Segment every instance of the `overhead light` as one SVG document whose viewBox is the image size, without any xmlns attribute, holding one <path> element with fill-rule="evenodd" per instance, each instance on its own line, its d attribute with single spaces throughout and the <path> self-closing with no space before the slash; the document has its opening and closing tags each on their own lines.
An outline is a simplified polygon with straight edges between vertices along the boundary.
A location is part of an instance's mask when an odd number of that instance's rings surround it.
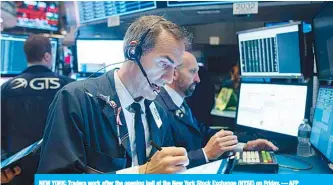
<svg viewBox="0 0 333 185">
<path fill-rule="evenodd" d="M 1 19 L 0 17 L 0 23 L 4 22 L 3 21 L 2 17 Z"/>
</svg>

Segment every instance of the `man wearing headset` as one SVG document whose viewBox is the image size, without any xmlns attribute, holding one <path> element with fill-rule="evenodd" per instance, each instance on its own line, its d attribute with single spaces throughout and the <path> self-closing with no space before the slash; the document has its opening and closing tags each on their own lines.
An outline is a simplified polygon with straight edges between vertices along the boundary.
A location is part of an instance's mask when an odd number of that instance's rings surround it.
<svg viewBox="0 0 333 185">
<path fill-rule="evenodd" d="M 172 82 L 175 67 L 181 64 L 183 55 L 186 47 L 189 43 L 189 38 L 187 32 L 175 24 L 159 16 L 143 16 L 131 24 L 124 37 L 124 52 L 127 59 L 119 70 L 112 70 L 97 78 L 77 82 L 70 84 L 59 91 L 50 107 L 41 152 L 41 159 L 39 164 L 38 173 L 101 173 L 105 172 L 128 173 L 176 173 L 185 170 L 188 163 L 186 149 L 177 147 L 165 147 L 161 148 L 157 146 L 172 146 L 173 142 L 169 130 L 169 121 L 160 105 L 153 101 L 160 87 L 167 83 Z"/>
<path fill-rule="evenodd" d="M 268 141 L 263 139 L 259 139 L 245 143 L 247 144 L 238 143 L 237 136 L 233 135 L 233 132 L 223 130 L 219 131 L 210 129 L 206 124 L 198 122 L 193 115 L 191 110 L 184 100 L 187 97 L 191 96 L 195 89 L 196 84 L 200 83 L 200 78 L 198 74 L 199 69 L 196 58 L 190 52 L 185 52 L 182 65 L 177 68 L 174 73 L 174 79 L 172 83 L 164 86 L 156 99 L 168 113 L 169 117 L 173 119 L 171 122 L 171 128 L 174 141 L 176 146 L 181 146 L 187 148 L 189 160 L 190 162 L 188 168 L 198 166 L 219 158 L 223 154 L 235 150 L 258 150 L 262 149 L 277 150 L 278 148 Z"/>
</svg>

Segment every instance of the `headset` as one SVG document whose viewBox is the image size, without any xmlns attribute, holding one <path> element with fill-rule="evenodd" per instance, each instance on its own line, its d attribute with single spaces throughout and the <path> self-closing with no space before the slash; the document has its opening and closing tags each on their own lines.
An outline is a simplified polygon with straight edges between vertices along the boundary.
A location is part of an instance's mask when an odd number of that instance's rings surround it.
<svg viewBox="0 0 333 185">
<path fill-rule="evenodd" d="M 153 87 L 142 65 L 140 61 L 143 51 L 142 47 L 145 40 L 147 36 L 154 27 L 157 24 L 164 20 L 159 20 L 153 24 L 152 25 L 146 32 L 145 31 L 139 40 L 140 41 L 131 41 L 130 43 L 125 49 L 124 53 L 126 58 L 132 61 L 135 61 L 136 63 L 139 67 L 143 75 L 146 79 L 151 88 L 152 88 L 155 95 L 158 95 L 158 93 Z"/>
<path fill-rule="evenodd" d="M 142 65 L 140 61 L 141 56 L 143 51 L 142 46 L 147 36 L 154 27 L 154 26 L 164 20 L 159 20 L 154 23 L 150 27 L 148 30 L 143 33 L 139 40 L 140 41 L 131 41 L 129 45 L 125 47 L 124 54 L 126 59 L 129 60 L 133 61 L 139 66 L 140 70 L 150 86 L 153 90 L 154 93 L 157 97 L 158 93 L 153 87 Z M 106 66 L 105 66 L 89 76 L 87 79 L 91 78 L 93 75 L 102 70 L 110 66 L 126 62 L 127 61 L 122 61 L 124 62 L 121 62 L 110 64 Z M 90 93 L 89 92 L 85 87 L 85 83 L 84 81 L 83 86 L 84 92 L 88 94 L 89 96 L 94 97 L 96 97 Z M 96 96 L 99 98 L 105 100 L 99 96 Z"/>
</svg>

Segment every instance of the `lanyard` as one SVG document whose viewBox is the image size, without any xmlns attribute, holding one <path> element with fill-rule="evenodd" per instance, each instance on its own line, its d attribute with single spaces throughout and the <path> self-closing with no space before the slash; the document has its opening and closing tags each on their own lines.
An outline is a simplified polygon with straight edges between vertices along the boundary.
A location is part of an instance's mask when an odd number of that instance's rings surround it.
<svg viewBox="0 0 333 185">
<path fill-rule="evenodd" d="M 106 102 L 109 106 L 113 108 L 114 112 L 114 115 L 116 119 L 117 135 L 118 143 L 121 155 L 122 157 L 122 141 L 120 135 L 120 126 L 122 126 L 121 119 L 120 120 L 121 107 L 118 107 L 116 103 L 112 100 L 110 100 L 110 96 L 105 96 L 101 94 L 100 93 L 99 98 Z"/>
</svg>

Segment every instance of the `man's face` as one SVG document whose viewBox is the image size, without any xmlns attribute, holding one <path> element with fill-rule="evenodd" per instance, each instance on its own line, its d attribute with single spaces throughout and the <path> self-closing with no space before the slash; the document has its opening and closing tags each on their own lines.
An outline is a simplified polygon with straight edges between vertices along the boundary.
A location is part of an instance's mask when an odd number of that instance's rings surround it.
<svg viewBox="0 0 333 185">
<path fill-rule="evenodd" d="M 188 53 L 187 52 L 184 56 L 184 60 L 183 65 L 181 68 L 176 70 L 175 78 L 176 88 L 184 95 L 182 96 L 188 97 L 192 95 L 194 91 L 197 84 L 200 83 L 200 79 L 198 74 L 199 68 L 197 62 L 195 58 L 192 54 Z"/>
<path fill-rule="evenodd" d="M 146 53 L 145 55 L 141 57 L 141 63 L 146 72 L 149 79 L 152 84 L 153 88 L 149 86 L 148 82 L 142 75 L 142 79 L 140 85 L 143 97 L 149 100 L 154 100 L 157 96 L 153 93 L 153 89 L 159 92 L 161 86 L 164 86 L 165 83 L 171 83 L 173 79 L 174 69 L 182 63 L 183 55 L 185 48 L 185 44 L 183 41 L 179 41 L 174 38 L 173 35 L 163 30 L 159 35 L 156 43 L 154 48 Z"/>
</svg>

